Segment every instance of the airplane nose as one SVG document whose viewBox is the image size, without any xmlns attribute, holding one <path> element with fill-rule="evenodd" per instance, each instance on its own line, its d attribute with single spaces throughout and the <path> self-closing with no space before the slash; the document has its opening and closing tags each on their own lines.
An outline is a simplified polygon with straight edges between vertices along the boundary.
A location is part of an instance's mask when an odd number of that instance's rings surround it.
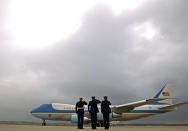
<svg viewBox="0 0 188 131">
<path fill-rule="evenodd" d="M 42 105 L 38 107 L 37 107 L 32 110 L 30 111 L 32 112 L 30 112 L 32 116 L 39 118 L 40 118 L 40 115 L 39 115 L 41 111 L 41 107 Z"/>
<path fill-rule="evenodd" d="M 30 110 L 32 111 L 30 112 L 32 116 L 42 119 L 46 119 L 46 117 L 44 113 L 53 112 L 52 105 L 53 104 L 42 104 L 42 105 L 38 107 L 33 109 L 34 110 Z"/>
<path fill-rule="evenodd" d="M 40 106 L 36 108 L 35 108 L 30 112 L 31 114 L 34 113 L 49 112 L 52 112 L 53 111 L 52 106 L 51 104 L 44 104 Z"/>
</svg>

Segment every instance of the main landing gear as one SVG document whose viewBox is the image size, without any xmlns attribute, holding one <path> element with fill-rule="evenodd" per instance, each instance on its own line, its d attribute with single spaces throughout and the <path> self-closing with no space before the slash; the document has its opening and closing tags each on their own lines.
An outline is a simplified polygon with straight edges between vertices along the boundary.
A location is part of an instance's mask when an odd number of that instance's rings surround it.
<svg viewBox="0 0 188 131">
<path fill-rule="evenodd" d="M 97 127 L 104 127 L 104 123 L 102 121 L 98 121 L 100 122 L 97 122 Z"/>
<path fill-rule="evenodd" d="M 46 126 L 46 121 L 44 120 L 43 119 L 42 126 Z"/>
</svg>

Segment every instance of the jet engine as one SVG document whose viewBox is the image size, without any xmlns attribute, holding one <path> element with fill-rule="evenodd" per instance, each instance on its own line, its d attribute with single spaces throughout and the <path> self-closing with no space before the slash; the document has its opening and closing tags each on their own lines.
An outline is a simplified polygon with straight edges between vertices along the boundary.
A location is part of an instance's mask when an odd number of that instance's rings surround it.
<svg viewBox="0 0 188 131">
<path fill-rule="evenodd" d="M 77 115 L 72 115 L 71 118 L 72 123 L 77 123 L 78 119 Z"/>
<path fill-rule="evenodd" d="M 98 112 L 97 114 L 97 118 L 99 121 L 103 121 L 103 116 L 102 112 Z M 112 113 L 110 113 L 109 118 L 110 119 L 112 119 L 112 115 L 113 117 Z"/>
<path fill-rule="evenodd" d="M 76 114 L 74 115 L 72 115 L 71 118 L 71 122 L 73 123 L 77 123 L 78 122 L 78 118 Z M 84 117 L 84 123 L 88 123 L 90 120 L 86 117 Z"/>
</svg>

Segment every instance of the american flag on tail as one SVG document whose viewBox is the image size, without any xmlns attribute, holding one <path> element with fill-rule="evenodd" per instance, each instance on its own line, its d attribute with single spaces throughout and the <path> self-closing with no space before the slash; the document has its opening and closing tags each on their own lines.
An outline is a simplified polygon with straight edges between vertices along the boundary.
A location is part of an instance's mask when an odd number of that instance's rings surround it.
<svg viewBox="0 0 188 131">
<path fill-rule="evenodd" d="M 162 95 L 165 96 L 169 96 L 169 92 L 162 92 Z"/>
</svg>

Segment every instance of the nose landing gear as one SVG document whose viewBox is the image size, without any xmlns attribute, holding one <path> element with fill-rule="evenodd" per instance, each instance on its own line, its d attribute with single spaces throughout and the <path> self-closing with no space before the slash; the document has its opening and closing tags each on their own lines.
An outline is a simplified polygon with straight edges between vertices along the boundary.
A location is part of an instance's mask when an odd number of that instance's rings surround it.
<svg viewBox="0 0 188 131">
<path fill-rule="evenodd" d="M 46 126 L 46 121 L 44 120 L 43 119 L 42 126 Z"/>
</svg>

